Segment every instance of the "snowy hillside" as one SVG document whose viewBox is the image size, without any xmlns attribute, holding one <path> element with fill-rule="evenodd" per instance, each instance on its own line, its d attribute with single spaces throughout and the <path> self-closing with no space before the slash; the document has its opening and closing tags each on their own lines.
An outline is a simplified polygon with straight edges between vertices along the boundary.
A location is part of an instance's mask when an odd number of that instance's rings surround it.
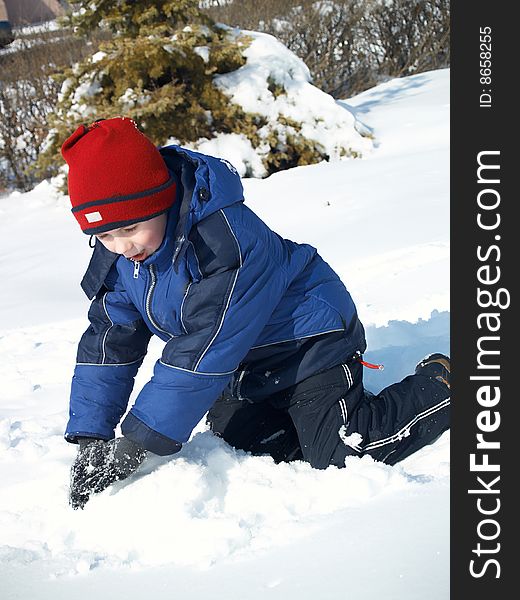
<svg viewBox="0 0 520 600">
<path fill-rule="evenodd" d="M 45 182 L 29 193 L 0 197 L 0 276 L 4 284 L 0 302 L 0 567 L 0 599 L 65 599 L 169 597 L 244 599 L 440 600 L 449 598 L 449 431 L 435 443 L 393 468 L 367 458 L 350 458 L 346 469 L 315 471 L 302 462 L 275 466 L 271 459 L 234 451 L 200 425 L 178 456 L 151 460 L 134 476 L 91 500 L 84 511 L 73 511 L 67 506 L 68 472 L 77 450 L 61 438 L 67 421 L 68 395 L 77 342 L 86 325 L 87 300 L 78 286 L 92 250 L 69 213 L 68 201 Z M 367 360 L 385 363 L 385 372 L 365 372 L 367 386 L 374 392 L 411 372 L 416 362 L 431 350 L 449 352 L 449 69 L 387 82 L 356 97 L 340 102 L 374 133 L 374 150 L 363 158 L 292 169 L 263 180 L 245 179 L 246 203 L 283 237 L 313 244 L 342 277 L 355 300 L 368 333 Z M 153 339 L 130 402 L 150 376 L 163 343 Z"/>
</svg>

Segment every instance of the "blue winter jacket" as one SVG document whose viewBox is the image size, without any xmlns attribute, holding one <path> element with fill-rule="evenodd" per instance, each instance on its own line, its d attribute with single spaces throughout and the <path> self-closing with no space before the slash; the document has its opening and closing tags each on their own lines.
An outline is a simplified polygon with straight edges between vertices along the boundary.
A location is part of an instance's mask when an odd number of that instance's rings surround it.
<svg viewBox="0 0 520 600">
<path fill-rule="evenodd" d="M 365 351 L 364 332 L 351 297 L 342 282 L 312 246 L 282 239 L 243 203 L 243 189 L 237 171 L 226 161 L 170 145 L 160 150 L 165 162 L 178 181 L 177 198 L 169 212 L 165 237 L 159 249 L 140 264 L 110 252 L 98 241 L 81 286 L 92 301 L 89 313 L 90 325 L 80 340 L 71 388 L 70 417 L 64 438 L 72 442 L 85 435 L 110 440 L 118 423 L 125 414 L 134 379 L 146 353 L 150 338 L 154 333 L 166 343 L 149 382 L 145 384 L 122 423 L 123 434 L 153 452 L 163 455 L 174 453 L 188 440 L 192 431 L 227 385 L 240 398 L 258 402 L 316 373 L 348 360 L 357 351 Z"/>
</svg>

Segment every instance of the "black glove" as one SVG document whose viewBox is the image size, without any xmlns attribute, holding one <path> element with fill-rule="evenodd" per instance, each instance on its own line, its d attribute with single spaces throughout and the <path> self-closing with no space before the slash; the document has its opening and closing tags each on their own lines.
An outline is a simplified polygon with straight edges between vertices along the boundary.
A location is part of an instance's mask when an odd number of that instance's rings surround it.
<svg viewBox="0 0 520 600">
<path fill-rule="evenodd" d="M 116 481 L 125 479 L 136 470 L 143 461 L 146 455 L 145 449 L 124 437 L 120 437 L 109 441 L 89 438 L 80 438 L 78 455 L 71 469 L 71 474 L 69 504 L 75 509 L 83 508 L 92 494 L 101 492 Z"/>
</svg>

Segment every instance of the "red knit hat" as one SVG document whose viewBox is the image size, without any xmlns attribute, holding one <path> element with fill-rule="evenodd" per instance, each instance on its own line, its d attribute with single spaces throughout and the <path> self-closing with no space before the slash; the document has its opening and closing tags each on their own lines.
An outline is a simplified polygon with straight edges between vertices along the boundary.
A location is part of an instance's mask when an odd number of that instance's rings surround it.
<svg viewBox="0 0 520 600">
<path fill-rule="evenodd" d="M 92 235 L 150 219 L 168 210 L 175 200 L 176 190 L 175 177 L 167 168 L 162 156 L 151 140 L 138 130 L 136 123 L 129 118 L 119 117 L 106 120 L 100 120 L 88 126 L 82 125 L 64 142 L 61 149 L 62 155 L 69 166 L 68 187 L 73 213 L 85 234 Z"/>
</svg>

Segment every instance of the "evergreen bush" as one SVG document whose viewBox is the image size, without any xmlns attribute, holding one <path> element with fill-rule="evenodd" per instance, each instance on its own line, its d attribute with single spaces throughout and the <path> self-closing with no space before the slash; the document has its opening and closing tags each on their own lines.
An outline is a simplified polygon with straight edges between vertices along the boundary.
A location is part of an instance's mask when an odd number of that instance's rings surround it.
<svg viewBox="0 0 520 600">
<path fill-rule="evenodd" d="M 80 35 L 89 35 L 100 28 L 112 34 L 95 53 L 57 76 L 61 90 L 55 114 L 50 119 L 51 132 L 46 150 L 38 158 L 38 168 L 45 173 L 63 163 L 58 153 L 61 143 L 80 124 L 120 115 L 133 118 L 146 135 L 159 146 L 173 140 L 180 144 L 195 147 L 200 140 L 210 140 L 220 134 L 236 134 L 246 137 L 254 151 L 258 151 L 263 165 L 262 176 L 290 167 L 318 162 L 330 158 L 320 143 L 303 135 L 302 125 L 281 114 L 274 123 L 260 113 L 248 112 L 232 100 L 215 82 L 217 76 L 234 72 L 246 63 L 244 52 L 251 42 L 251 38 L 225 25 L 216 23 L 200 9 L 198 0 L 97 0 L 73 3 L 73 11 L 63 23 Z M 269 85 L 274 98 L 285 93 L 279 82 L 270 80 Z M 338 155 L 356 156 L 349 148 L 339 148 Z M 250 168 L 241 173 L 246 176 L 254 174 Z"/>
</svg>

